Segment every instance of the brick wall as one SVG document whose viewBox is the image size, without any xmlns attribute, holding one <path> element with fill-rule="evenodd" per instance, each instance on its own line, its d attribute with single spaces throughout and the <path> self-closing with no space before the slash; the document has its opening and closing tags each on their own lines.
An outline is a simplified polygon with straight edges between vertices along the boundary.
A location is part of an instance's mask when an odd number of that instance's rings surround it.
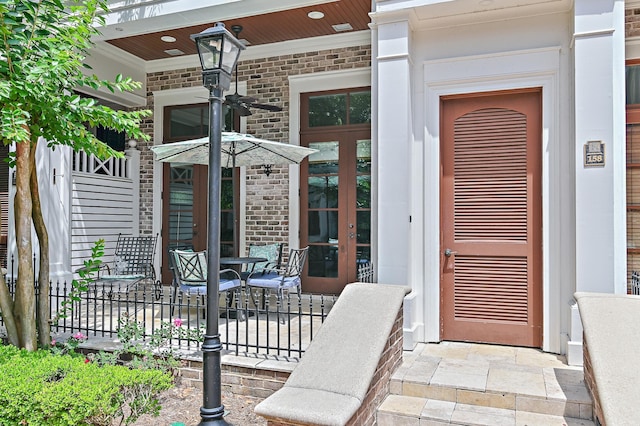
<svg viewBox="0 0 640 426">
<path fill-rule="evenodd" d="M 371 47 L 367 45 L 321 51 L 317 51 L 243 61 L 241 54 L 238 66 L 238 79 L 247 83 L 246 94 L 257 99 L 257 103 L 267 103 L 282 106 L 283 112 L 269 112 L 253 108 L 253 115 L 247 117 L 247 132 L 258 137 L 287 143 L 289 139 L 288 117 L 289 103 L 288 76 L 330 71 L 371 67 Z M 288 167 L 274 167 L 273 172 L 268 178 L 264 175 L 261 167 L 247 168 L 246 244 L 280 241 L 288 241 L 289 214 L 288 209 Z M 147 108 L 153 109 L 153 91 L 202 86 L 202 78 L 199 68 L 187 68 L 165 72 L 147 74 Z M 140 232 L 145 233 L 152 233 L 152 215 L 161 213 L 152 211 L 153 157 L 147 146 L 155 144 L 151 141 L 137 145 L 141 151 Z M 153 126 L 163 124 L 155 123 L 151 117 L 142 124 L 142 129 L 153 138 Z"/>
<path fill-rule="evenodd" d="M 604 426 L 605 424 L 596 383 L 593 374 L 593 368 L 591 362 L 588 348 L 586 338 L 583 337 L 583 367 L 585 382 L 593 403 L 593 418 L 597 420 L 600 425 Z"/>
<path fill-rule="evenodd" d="M 625 9 L 625 37 L 631 37 L 640 36 L 640 9 Z"/>
<path fill-rule="evenodd" d="M 221 380 L 222 390 L 231 392 L 236 395 L 247 395 L 260 398 L 266 398 L 282 387 L 291 373 L 258 368 L 234 366 L 221 363 Z M 179 375 L 180 379 L 184 384 L 202 389 L 203 383 L 203 365 L 202 361 L 186 361 L 186 365 L 179 369 Z"/>
</svg>

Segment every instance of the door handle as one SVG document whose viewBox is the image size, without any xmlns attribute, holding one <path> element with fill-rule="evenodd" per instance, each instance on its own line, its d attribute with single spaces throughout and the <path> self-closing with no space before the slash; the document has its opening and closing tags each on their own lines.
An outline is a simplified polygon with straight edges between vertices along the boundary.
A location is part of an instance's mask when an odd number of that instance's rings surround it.
<svg viewBox="0 0 640 426">
<path fill-rule="evenodd" d="M 447 248 L 446 250 L 445 248 L 444 254 L 446 257 L 450 257 L 452 255 L 456 256 L 455 255 L 459 252 L 455 251 L 450 250 L 452 249 Z"/>
</svg>

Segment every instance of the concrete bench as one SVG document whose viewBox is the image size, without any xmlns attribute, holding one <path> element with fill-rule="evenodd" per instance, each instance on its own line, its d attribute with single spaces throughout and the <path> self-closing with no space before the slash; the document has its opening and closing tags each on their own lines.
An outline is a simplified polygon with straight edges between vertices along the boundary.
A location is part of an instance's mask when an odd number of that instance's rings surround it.
<svg viewBox="0 0 640 426">
<path fill-rule="evenodd" d="M 640 425 L 640 411 L 636 408 L 640 397 L 640 370 L 637 363 L 640 358 L 640 297 L 634 296 L 593 293 L 576 293 L 575 297 L 577 301 L 584 330 L 583 344 L 585 381 L 593 399 L 594 415 L 602 425 Z"/>
<path fill-rule="evenodd" d="M 283 387 L 255 407 L 255 412 L 267 419 L 270 425 L 314 425 L 341 426 L 349 424 L 365 425 L 375 423 L 375 410 L 389 392 L 389 381 L 392 373 L 400 365 L 402 358 L 402 309 L 404 296 L 411 290 L 403 286 L 355 283 L 347 285 L 311 344 Z"/>
</svg>

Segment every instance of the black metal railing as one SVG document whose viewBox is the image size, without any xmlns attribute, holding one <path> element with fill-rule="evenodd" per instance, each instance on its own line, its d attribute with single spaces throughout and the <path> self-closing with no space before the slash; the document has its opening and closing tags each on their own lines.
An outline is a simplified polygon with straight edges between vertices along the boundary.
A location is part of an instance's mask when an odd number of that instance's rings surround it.
<svg viewBox="0 0 640 426">
<path fill-rule="evenodd" d="M 180 293 L 174 299 L 172 286 L 165 286 L 161 296 L 157 299 L 150 287 L 146 292 L 142 287 L 135 291 L 121 290 L 116 283 L 92 287 L 87 291 L 76 294 L 76 300 L 71 300 L 72 287 L 66 283 L 52 283 L 50 294 L 51 306 L 51 318 L 56 318 L 62 310 L 63 315 L 51 325 L 51 333 L 64 335 L 80 332 L 88 336 L 116 339 L 121 319 L 126 318 L 137 322 L 143 331 L 144 339 L 148 339 L 168 324 L 177 324 L 181 327 L 204 330 L 206 305 L 205 297 L 201 295 L 186 296 Z M 287 294 L 280 303 L 275 296 L 258 292 L 252 297 L 243 291 L 238 293 L 221 294 L 219 308 L 219 330 L 224 350 L 235 354 L 260 354 L 296 358 L 301 357 L 334 304 L 338 296 L 317 294 L 303 294 L 299 297 L 296 293 Z M 199 341 L 178 338 L 169 340 L 172 347 L 196 351 L 199 347 Z M 9 289 L 13 292 L 16 283 L 9 278 Z"/>
<path fill-rule="evenodd" d="M 628 292 L 629 294 L 636 295 L 640 295 L 640 274 L 636 271 L 632 271 L 630 288 Z"/>
</svg>

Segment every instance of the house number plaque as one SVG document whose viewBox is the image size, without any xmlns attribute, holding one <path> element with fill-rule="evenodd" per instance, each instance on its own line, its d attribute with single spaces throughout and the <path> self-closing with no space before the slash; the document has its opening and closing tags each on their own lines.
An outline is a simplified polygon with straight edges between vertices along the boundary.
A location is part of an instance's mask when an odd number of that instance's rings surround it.
<svg viewBox="0 0 640 426">
<path fill-rule="evenodd" d="M 605 167 L 605 161 L 604 144 L 600 141 L 588 141 L 584 146 L 584 167 Z"/>
</svg>

